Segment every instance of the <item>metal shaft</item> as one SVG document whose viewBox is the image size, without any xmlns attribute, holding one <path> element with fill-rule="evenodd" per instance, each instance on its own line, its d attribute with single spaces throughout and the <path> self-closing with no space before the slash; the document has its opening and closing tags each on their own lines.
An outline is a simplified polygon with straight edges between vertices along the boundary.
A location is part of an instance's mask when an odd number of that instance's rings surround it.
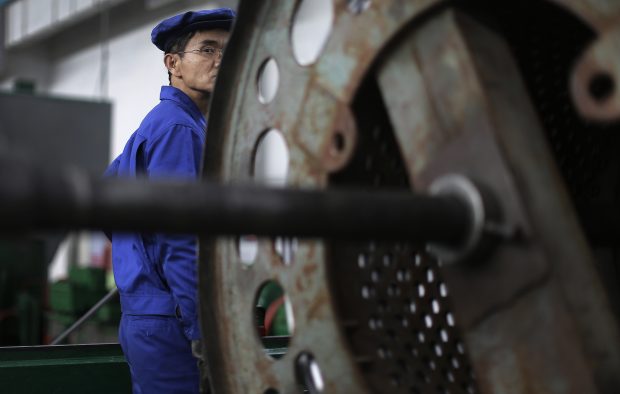
<svg viewBox="0 0 620 394">
<path fill-rule="evenodd" d="M 92 307 L 81 317 L 68 328 L 54 339 L 49 345 L 57 345 L 61 343 L 65 338 L 76 330 L 85 322 L 93 316 L 98 310 L 112 299 L 118 294 L 118 289 L 115 287 L 111 290 L 100 300 Z"/>
<path fill-rule="evenodd" d="M 149 231 L 202 234 L 211 236 L 247 234 L 262 236 L 287 236 L 338 239 L 403 239 L 422 242 L 428 241 L 453 244 L 464 240 L 470 226 L 470 219 L 467 207 L 456 199 L 447 197 L 431 197 L 404 191 L 300 190 L 266 188 L 253 186 L 221 185 L 207 182 L 155 181 L 144 179 L 100 179 L 76 170 L 48 172 L 39 168 L 0 162 L 0 231 L 12 233 L 34 229 L 100 229 L 110 231 Z"/>
</svg>

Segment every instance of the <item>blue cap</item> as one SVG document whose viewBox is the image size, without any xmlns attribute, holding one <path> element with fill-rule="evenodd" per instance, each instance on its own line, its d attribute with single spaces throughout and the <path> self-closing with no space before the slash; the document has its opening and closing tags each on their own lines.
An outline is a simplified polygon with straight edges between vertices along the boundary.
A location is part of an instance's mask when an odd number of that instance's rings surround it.
<svg viewBox="0 0 620 394">
<path fill-rule="evenodd" d="M 228 8 L 213 9 L 194 12 L 190 11 L 167 19 L 161 22 L 152 30 L 151 37 L 152 42 L 162 51 L 167 52 L 172 44 L 175 38 L 183 34 L 198 30 L 220 29 L 229 30 L 236 15 L 232 9 Z"/>
</svg>

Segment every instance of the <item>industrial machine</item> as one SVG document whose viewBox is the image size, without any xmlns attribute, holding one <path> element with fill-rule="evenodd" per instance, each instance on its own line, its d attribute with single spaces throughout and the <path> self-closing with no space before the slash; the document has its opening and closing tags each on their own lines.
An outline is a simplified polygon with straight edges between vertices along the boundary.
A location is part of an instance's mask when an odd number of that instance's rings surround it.
<svg viewBox="0 0 620 394">
<path fill-rule="evenodd" d="M 21 188 L 2 191 L 2 224 L 41 228 L 76 227 L 193 232 L 200 234 L 199 287 L 208 370 L 215 393 L 616 393 L 620 388 L 620 348 L 618 328 L 617 225 L 619 96 L 617 91 L 620 3 L 614 0 L 483 1 L 401 0 L 242 0 L 212 102 L 202 182 L 193 184 L 93 179 L 20 166 Z M 283 354 L 270 355 L 262 339 L 268 314 L 286 319 Z M 260 161 L 268 138 L 280 146 L 279 188 L 259 187 L 270 182 Z M 32 211 L 30 181 L 44 178 L 55 187 L 36 189 L 40 209 Z M 276 290 L 258 319 L 255 305 L 275 282 Z M 1 176 L 11 180 L 11 161 L 0 165 Z"/>
<path fill-rule="evenodd" d="M 365 241 L 298 240 L 292 256 L 284 257 L 270 238 L 259 241 L 256 259 L 249 264 L 241 260 L 237 240 L 202 241 L 201 269 L 203 327 L 216 345 L 206 347 L 216 392 L 293 393 L 300 384 L 314 392 L 337 393 L 614 393 L 620 390 L 620 356 L 618 338 L 617 213 L 618 173 L 618 42 L 620 2 L 577 0 L 499 2 L 495 1 L 277 1 L 243 2 L 218 85 L 211 116 L 204 176 L 222 183 L 250 182 L 257 177 L 253 165 L 262 139 L 275 128 L 284 138 L 290 155 L 286 188 L 328 190 L 354 186 L 369 191 L 399 190 L 420 193 L 455 193 L 476 205 L 477 195 L 463 178 L 477 185 L 477 191 L 493 196 L 480 227 L 492 249 L 471 251 L 466 243 L 452 250 L 418 242 L 380 240 L 381 232 Z M 264 357 L 255 336 L 248 335 L 252 321 L 251 300 L 267 280 L 277 280 L 283 288 L 296 322 L 286 356 L 277 361 Z M 303 42 L 302 31 L 312 25 L 311 44 Z M 277 85 L 262 80 L 277 73 Z"/>
<path fill-rule="evenodd" d="M 55 232 L 18 234 L 6 233 L 0 235 L 0 325 L 0 345 L 5 346 L 39 345 L 46 342 L 47 337 L 54 334 L 53 326 L 59 326 L 61 331 L 65 324 L 70 324 L 105 293 L 103 278 L 99 281 L 88 276 L 104 275 L 96 270 L 74 269 L 70 281 L 48 285 L 48 266 L 65 234 L 62 228 Z M 107 165 L 110 139 L 111 106 L 109 102 L 80 100 L 22 92 L 18 91 L 0 93 L 0 156 L 9 154 L 29 158 L 53 167 L 74 165 L 92 173 L 101 173 Z M 16 186 L 14 181 L 8 186 Z"/>
</svg>

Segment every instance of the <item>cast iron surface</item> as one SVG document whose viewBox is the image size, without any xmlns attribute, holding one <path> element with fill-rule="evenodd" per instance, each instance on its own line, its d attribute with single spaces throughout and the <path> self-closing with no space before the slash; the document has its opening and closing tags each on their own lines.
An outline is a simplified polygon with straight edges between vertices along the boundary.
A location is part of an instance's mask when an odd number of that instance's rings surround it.
<svg viewBox="0 0 620 394">
<path fill-rule="evenodd" d="M 281 131 L 289 148 L 290 164 L 286 187 L 320 189 L 354 186 L 375 190 L 391 189 L 425 191 L 435 178 L 456 173 L 468 176 L 499 197 L 501 217 L 486 229 L 502 242 L 491 254 L 472 259 L 466 264 L 449 268 L 432 259 L 419 244 L 372 241 L 346 244 L 303 239 L 286 261 L 277 252 L 274 239 L 259 239 L 257 256 L 253 264 L 241 264 L 237 239 L 201 239 L 200 274 L 201 317 L 213 386 L 218 393 L 291 393 L 303 391 L 296 366 L 300 357 L 316 361 L 327 393 L 401 392 L 564 393 L 615 392 L 620 385 L 620 347 L 617 324 L 572 203 L 597 182 L 573 173 L 581 161 L 587 175 L 599 172 L 597 146 L 603 151 L 608 140 L 597 138 L 599 126 L 591 126 L 592 138 L 584 137 L 579 123 L 613 118 L 616 92 L 604 83 L 618 71 L 608 49 L 616 40 L 617 2 L 601 0 L 531 1 L 492 7 L 485 1 L 458 2 L 377 0 L 368 2 L 333 0 L 334 19 L 327 43 L 315 64 L 300 66 L 292 56 L 290 31 L 298 1 L 241 1 L 238 22 L 224 60 L 211 112 L 204 170 L 205 178 L 226 183 L 252 181 L 252 162 L 258 140 L 272 127 Z M 265 356 L 253 324 L 253 303 L 263 283 L 275 279 L 286 292 L 295 323 L 287 353 L 277 360 Z M 526 29 L 508 24 L 505 16 L 526 9 L 521 21 L 551 8 L 550 15 L 573 15 L 561 27 L 575 36 L 575 46 L 559 42 L 560 38 L 545 31 L 551 28 L 536 18 Z M 276 99 L 266 104 L 258 99 L 256 83 L 261 66 L 272 57 L 281 71 Z M 573 163 L 577 140 L 589 151 Z M 573 119 L 571 133 L 557 118 Z M 599 45 L 595 34 L 607 37 Z M 550 71 L 551 64 L 560 65 L 560 70 Z"/>
<path fill-rule="evenodd" d="M 226 54 L 235 65 L 221 73 L 220 86 L 228 77 L 239 89 L 229 94 L 233 107 L 221 119 L 210 119 L 210 126 L 225 132 L 210 135 L 209 143 L 216 151 L 207 156 L 209 175 L 222 182 L 251 180 L 251 161 L 257 140 L 265 130 L 275 127 L 282 131 L 288 143 L 291 159 L 288 183 L 290 187 L 325 188 L 330 173 L 342 167 L 352 154 L 356 135 L 355 123 L 351 121 L 349 105 L 376 53 L 390 36 L 429 6 L 431 2 L 375 4 L 372 8 L 358 15 L 351 14 L 345 2 L 337 5 L 332 38 L 315 66 L 300 67 L 291 56 L 288 35 L 295 4 L 287 1 L 273 1 L 261 5 L 246 3 L 240 7 L 239 28 L 234 34 L 238 39 L 249 42 L 250 51 Z M 210 248 L 213 272 L 201 271 L 201 278 L 211 277 L 216 286 L 200 287 L 211 294 L 203 305 L 208 308 L 205 327 L 215 325 L 210 330 L 217 345 L 211 347 L 209 357 L 215 388 L 224 392 L 264 391 L 275 388 L 279 392 L 293 392 L 301 390 L 295 378 L 294 365 L 297 356 L 305 351 L 310 351 L 322 371 L 326 392 L 366 392 L 368 388 L 361 371 L 357 369 L 335 310 L 329 286 L 325 245 L 316 241 L 300 240 L 291 265 L 286 265 L 275 252 L 272 239 L 260 241 L 257 261 L 247 268 L 241 264 L 235 240 L 224 241 L 212 246 L 203 243 L 202 248 Z M 252 302 L 260 285 L 270 279 L 278 280 L 289 297 L 295 319 L 295 329 L 286 355 L 277 361 L 264 357 L 252 325 Z M 256 73 L 267 57 L 275 57 L 280 70 L 280 90 L 274 101 L 266 106 L 258 101 L 255 88 Z M 335 132 L 343 133 L 344 147 L 334 154 L 331 144 Z M 368 41 L 353 31 L 363 26 L 372 31 L 376 39 Z M 330 65 L 347 67 L 338 72 Z M 384 19 L 389 23 L 375 24 L 376 19 Z M 238 370 L 234 375 L 225 372 L 233 369 Z"/>
<path fill-rule="evenodd" d="M 356 244 L 330 243 L 328 255 L 330 282 L 343 330 L 350 349 L 372 392 L 384 391 L 410 393 L 445 392 L 476 392 L 473 374 L 451 310 L 447 286 L 443 280 L 437 261 L 426 253 L 423 244 L 370 241 Z M 378 191 L 382 189 L 410 189 L 407 173 L 376 80 L 370 79 L 360 89 L 352 106 L 358 126 L 358 139 L 356 152 L 347 166 L 330 177 L 330 187 L 363 187 Z"/>
</svg>

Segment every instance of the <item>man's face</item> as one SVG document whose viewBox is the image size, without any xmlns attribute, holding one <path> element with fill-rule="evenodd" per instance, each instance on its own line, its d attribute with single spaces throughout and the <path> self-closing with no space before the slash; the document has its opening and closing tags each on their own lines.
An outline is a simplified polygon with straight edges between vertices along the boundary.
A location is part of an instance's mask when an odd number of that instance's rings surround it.
<svg viewBox="0 0 620 394">
<path fill-rule="evenodd" d="M 220 66 L 222 53 L 227 43 L 230 34 L 227 30 L 217 30 L 211 30 L 199 31 L 190 39 L 179 62 L 179 70 L 181 75 L 181 79 L 180 83 L 191 90 L 203 93 L 212 93 L 215 82 Z"/>
</svg>

